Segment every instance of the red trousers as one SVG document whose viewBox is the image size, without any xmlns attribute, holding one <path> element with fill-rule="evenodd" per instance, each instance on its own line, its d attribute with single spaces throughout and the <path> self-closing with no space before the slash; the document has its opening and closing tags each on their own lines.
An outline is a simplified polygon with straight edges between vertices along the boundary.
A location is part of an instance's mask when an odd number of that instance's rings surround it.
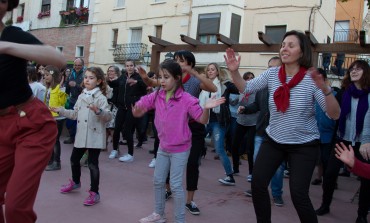
<svg viewBox="0 0 370 223">
<path fill-rule="evenodd" d="M 53 147 L 56 141 L 57 131 L 56 123 L 49 110 L 42 102 L 37 99 L 33 99 L 20 106 L 13 106 L 4 113 L 0 114 L 0 207 L 5 207 L 5 219 L 2 208 L 0 208 L 0 223 L 17 223 L 32 223 L 36 222 L 36 215 L 33 208 L 41 177 L 42 174 L 50 158 Z"/>
</svg>

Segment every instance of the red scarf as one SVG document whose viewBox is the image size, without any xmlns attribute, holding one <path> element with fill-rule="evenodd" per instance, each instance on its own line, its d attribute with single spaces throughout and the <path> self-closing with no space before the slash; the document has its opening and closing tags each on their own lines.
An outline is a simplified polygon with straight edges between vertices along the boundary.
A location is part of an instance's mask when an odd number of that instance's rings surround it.
<svg viewBox="0 0 370 223">
<path fill-rule="evenodd" d="M 307 69 L 301 66 L 298 72 L 298 73 L 294 75 L 292 79 L 287 83 L 286 82 L 286 74 L 285 67 L 286 66 L 282 65 L 279 70 L 278 76 L 280 81 L 282 84 L 282 86 L 278 87 L 274 93 L 274 101 L 277 107 L 277 111 L 286 112 L 289 106 L 290 93 L 290 89 L 291 89 L 301 82 L 301 81 L 304 77 L 306 73 Z"/>
<path fill-rule="evenodd" d="M 185 77 L 182 78 L 182 83 L 184 84 L 190 79 L 191 75 L 187 73 Z"/>
</svg>

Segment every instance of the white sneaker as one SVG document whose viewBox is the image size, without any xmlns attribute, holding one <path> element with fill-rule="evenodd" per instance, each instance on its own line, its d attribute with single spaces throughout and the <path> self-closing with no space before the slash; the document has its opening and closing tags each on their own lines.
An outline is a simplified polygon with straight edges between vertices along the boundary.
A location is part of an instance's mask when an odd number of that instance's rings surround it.
<svg viewBox="0 0 370 223">
<path fill-rule="evenodd" d="M 148 166 L 151 168 L 154 168 L 156 163 L 156 159 L 154 158 L 153 158 Z"/>
<path fill-rule="evenodd" d="M 146 217 L 139 220 L 140 223 L 164 223 L 166 222 L 166 218 L 156 213 L 152 213 L 152 214 Z"/>
<path fill-rule="evenodd" d="M 119 161 L 124 162 L 132 162 L 134 159 L 134 157 L 129 154 L 127 154 L 119 158 Z"/>
<path fill-rule="evenodd" d="M 118 151 L 116 150 L 112 150 L 109 156 L 109 159 L 113 159 L 118 157 Z"/>
</svg>

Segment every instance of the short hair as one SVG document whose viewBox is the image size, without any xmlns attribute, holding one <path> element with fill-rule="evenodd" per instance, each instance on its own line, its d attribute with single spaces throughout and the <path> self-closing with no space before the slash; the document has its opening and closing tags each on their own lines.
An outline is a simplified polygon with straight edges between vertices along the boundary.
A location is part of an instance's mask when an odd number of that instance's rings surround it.
<svg viewBox="0 0 370 223">
<path fill-rule="evenodd" d="M 83 64 L 81 65 L 84 66 L 84 60 L 81 58 L 76 58 L 74 61 L 74 62 L 78 60 L 81 60 L 79 61 Z"/>
<path fill-rule="evenodd" d="M 179 50 L 174 53 L 173 59 L 177 60 L 175 59 L 177 58 L 181 58 L 185 60 L 186 60 L 188 65 L 191 65 L 192 69 L 193 67 L 194 69 L 196 62 L 194 54 L 189 51 L 185 50 Z"/>
<path fill-rule="evenodd" d="M 108 67 L 108 71 L 110 68 L 113 68 L 114 72 L 117 74 L 118 78 L 121 74 L 119 67 L 114 65 L 112 65 Z"/>
<path fill-rule="evenodd" d="M 351 64 L 347 70 L 342 81 L 342 83 L 341 87 L 347 89 L 350 85 L 352 82 L 350 76 L 350 70 L 355 66 L 360 68 L 364 71 L 363 72 L 361 79 L 359 81 L 360 85 L 362 89 L 369 89 L 370 87 L 370 68 L 368 63 L 364 60 L 355 60 L 355 61 L 351 63 Z"/>
<path fill-rule="evenodd" d="M 27 68 L 28 80 L 33 82 L 37 82 L 38 80 L 38 74 L 37 74 L 35 66 L 27 66 Z"/>
<path fill-rule="evenodd" d="M 300 48 L 302 52 L 302 56 L 299 58 L 298 63 L 301 66 L 308 68 L 312 67 L 312 53 L 311 46 L 310 42 L 308 38 L 304 33 L 294 30 L 288 32 L 284 35 L 283 40 L 288 36 L 289 36 L 293 35 L 297 37 L 299 41 Z"/>
<path fill-rule="evenodd" d="M 243 79 L 246 80 L 249 75 L 250 77 L 250 75 L 254 78 L 255 77 L 254 73 L 247 71 L 249 72 L 245 72 L 243 75 Z"/>
<path fill-rule="evenodd" d="M 132 59 L 127 59 L 125 62 L 125 66 L 127 62 L 132 62 L 135 67 L 136 65 L 136 64 L 134 60 Z"/>
</svg>

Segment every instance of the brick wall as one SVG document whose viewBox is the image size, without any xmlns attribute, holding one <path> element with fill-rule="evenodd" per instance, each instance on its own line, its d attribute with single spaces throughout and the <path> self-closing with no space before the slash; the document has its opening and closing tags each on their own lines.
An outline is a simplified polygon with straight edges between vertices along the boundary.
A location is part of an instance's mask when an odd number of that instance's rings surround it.
<svg viewBox="0 0 370 223">
<path fill-rule="evenodd" d="M 46 44 L 50 45 L 54 47 L 60 46 L 63 47 L 63 53 L 66 58 L 68 62 L 73 61 L 76 57 L 76 46 L 84 46 L 84 53 L 83 58 L 87 67 L 90 61 L 88 61 L 90 52 L 89 53 L 90 47 L 91 33 L 92 25 L 80 25 L 82 26 L 64 27 L 50 28 L 34 30 L 31 30 L 30 33 L 35 36 L 41 41 Z"/>
</svg>

